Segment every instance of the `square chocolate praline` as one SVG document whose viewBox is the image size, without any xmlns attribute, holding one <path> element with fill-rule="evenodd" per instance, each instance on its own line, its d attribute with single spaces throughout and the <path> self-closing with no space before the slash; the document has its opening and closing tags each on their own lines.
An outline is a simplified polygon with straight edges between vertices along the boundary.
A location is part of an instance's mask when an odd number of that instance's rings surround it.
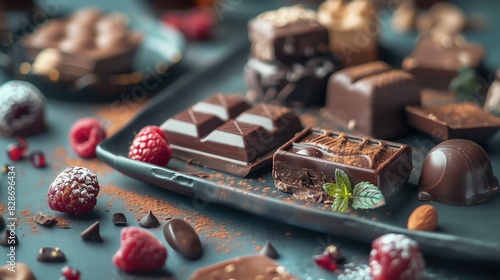
<svg viewBox="0 0 500 280">
<path fill-rule="evenodd" d="M 306 58 L 324 54 L 329 52 L 329 34 L 327 28 L 320 24 L 315 18 L 315 12 L 298 6 L 280 8 L 279 10 L 266 12 L 251 20 L 248 25 L 249 33 L 249 38 L 251 42 L 251 52 L 252 56 L 264 61 L 294 61 L 298 59 Z"/>
<path fill-rule="evenodd" d="M 381 139 L 390 139 L 403 135 L 407 130 L 404 107 L 408 105 L 420 105 L 420 88 L 412 74 L 401 70 L 394 70 L 384 62 L 378 61 L 348 68 L 339 71 L 331 76 L 328 85 L 326 107 L 329 115 L 340 125 L 357 133 Z"/>
<path fill-rule="evenodd" d="M 402 69 L 408 71 L 414 75 L 422 87 L 444 90 L 448 89 L 450 82 L 458 75 L 458 71 L 465 66 L 476 70 L 480 65 L 485 54 L 485 50 L 483 46 L 479 44 L 463 42 L 448 42 L 449 37 L 443 37 L 441 42 L 430 36 L 424 36 L 418 40 L 415 48 L 411 54 L 403 60 Z"/>
<path fill-rule="evenodd" d="M 343 133 L 317 128 L 306 128 L 278 150 L 274 155 L 273 162 L 273 177 L 276 185 L 279 190 L 290 193 L 299 193 L 304 190 L 311 191 L 315 193 L 322 193 L 322 186 L 326 183 L 335 183 L 335 170 L 340 169 L 348 175 L 353 185 L 362 182 L 368 182 L 377 186 L 382 192 L 386 199 L 395 194 L 401 185 L 407 181 L 412 169 L 412 163 L 411 148 L 407 145 L 364 137 L 360 137 Z"/>
</svg>

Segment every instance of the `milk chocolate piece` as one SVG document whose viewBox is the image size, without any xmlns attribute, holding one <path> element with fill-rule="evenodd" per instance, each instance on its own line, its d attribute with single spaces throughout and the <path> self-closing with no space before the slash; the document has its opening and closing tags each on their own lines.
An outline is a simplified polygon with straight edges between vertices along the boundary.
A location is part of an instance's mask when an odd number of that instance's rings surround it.
<svg viewBox="0 0 500 280">
<path fill-rule="evenodd" d="M 127 224 L 127 220 L 126 216 L 123 213 L 119 212 L 115 212 L 117 213 L 113 213 L 112 217 L 112 221 L 114 225 L 119 226 L 126 226 Z"/>
<path fill-rule="evenodd" d="M 80 236 L 83 240 L 90 241 L 103 242 L 103 240 L 100 234 L 100 226 L 99 221 L 96 221 L 96 222 L 83 231 Z"/>
<path fill-rule="evenodd" d="M 0 267 L 0 279 L 5 280 L 36 280 L 36 278 L 34 274 L 30 268 L 25 263 L 17 262 L 16 261 L 15 270 L 16 271 L 12 271 L 12 266 L 8 264 L 4 266 Z"/>
<path fill-rule="evenodd" d="M 326 103 L 326 107 L 330 116 L 343 127 L 361 134 L 382 139 L 390 139 L 404 134 L 407 130 L 404 109 L 405 105 L 420 105 L 420 88 L 412 75 L 402 70 L 394 70 L 384 62 L 378 61 L 341 70 L 332 75 L 329 81 Z"/>
<path fill-rule="evenodd" d="M 462 139 L 453 139 L 442 142 L 430 150 L 423 162 L 422 169 L 418 185 L 418 200 L 430 200 L 445 204 L 454 205 L 470 205 L 479 203 L 488 199 L 490 195 L 498 191 L 498 179 L 494 176 L 490 160 L 487 154 L 483 148 L 477 144 L 471 141 Z"/>
<path fill-rule="evenodd" d="M 37 256 L 37 260 L 40 262 L 54 263 L 55 262 L 66 262 L 66 258 L 64 253 L 57 247 L 54 248 L 50 247 L 44 247 L 39 250 L 39 254 Z"/>
<path fill-rule="evenodd" d="M 34 220 L 35 222 L 41 225 L 46 226 L 52 225 L 55 221 L 56 220 L 56 216 L 48 214 L 45 214 L 41 212 L 39 212 L 35 215 Z"/>
<path fill-rule="evenodd" d="M 269 165 L 272 160 L 272 155 L 277 147 L 292 138 L 296 132 L 303 130 L 299 119 L 289 108 L 279 107 L 274 105 L 258 104 L 251 107 L 241 95 L 230 95 L 216 94 L 165 121 L 161 126 L 167 137 L 174 151 L 173 156 L 192 163 L 244 177 L 256 169 Z"/>
<path fill-rule="evenodd" d="M 202 245 L 198 235 L 192 227 L 188 223 L 183 220 L 179 219 L 170 219 L 165 225 L 163 229 L 163 233 L 165 238 L 167 242 L 174 250 L 178 252 L 185 257 L 192 260 L 196 260 L 202 257 L 203 251 Z"/>
<path fill-rule="evenodd" d="M 465 42 L 463 38 L 459 36 L 452 36 L 445 33 L 437 32 L 433 35 L 421 36 L 417 43 L 413 52 L 403 61 L 402 68 L 415 76 L 421 86 L 426 87 L 443 90 L 447 89 L 452 79 L 458 75 L 458 71 L 465 66 L 474 69 L 478 68 L 485 54 L 484 46 L 478 44 Z"/>
<path fill-rule="evenodd" d="M 139 226 L 145 228 L 155 228 L 159 226 L 160 224 L 159 220 L 157 218 L 152 212 L 151 209 L 149 212 L 142 217 L 139 221 Z"/>
<path fill-rule="evenodd" d="M 412 169 L 411 148 L 403 144 L 368 138 L 364 138 L 333 131 L 316 128 L 306 128 L 278 150 L 274 156 L 272 174 L 277 188 L 283 192 L 294 193 L 306 190 L 319 194 L 323 194 L 322 201 L 329 197 L 321 190 L 324 183 L 335 183 L 335 170 L 339 169 L 344 171 L 350 179 L 353 185 L 364 181 L 376 185 L 382 192 L 386 199 L 396 193 L 400 186 L 407 181 Z"/>
<path fill-rule="evenodd" d="M 292 275 L 276 262 L 268 257 L 263 255 L 251 255 L 233 259 L 215 264 L 198 270 L 193 273 L 189 279 L 190 280 L 207 280 L 230 279 L 249 279 L 270 280 L 274 280 L 278 279 L 283 280 L 296 280 L 300 279 Z"/>
<path fill-rule="evenodd" d="M 328 52 L 329 39 L 328 30 L 316 20 L 316 13 L 299 5 L 284 7 L 274 11 L 265 12 L 249 22 L 249 37 L 252 44 L 251 49 L 252 56 L 264 61 L 294 61 L 298 59 L 306 58 L 324 54 Z"/>
<path fill-rule="evenodd" d="M 279 258 L 279 254 L 273 245 L 268 241 L 267 241 L 264 247 L 263 246 L 259 253 L 273 259 L 275 259 Z"/>
<path fill-rule="evenodd" d="M 73 81 L 90 74 L 112 74 L 124 72 L 131 70 L 134 55 L 143 38 L 142 33 L 130 31 L 127 27 L 127 21 L 125 17 L 116 13 L 103 16 L 99 10 L 90 8 L 77 12 L 67 19 L 54 19 L 50 20 L 39 28 L 30 36 L 23 41 L 29 59 L 34 60 L 32 72 L 36 74 L 47 75 L 53 80 Z"/>
<path fill-rule="evenodd" d="M 455 103 L 425 108 L 410 106 L 406 107 L 407 117 L 409 124 L 422 131 L 438 139 L 444 140 L 451 139 L 466 139 L 481 143 L 485 142 L 491 138 L 500 128 L 500 119 L 493 116 L 484 111 L 482 108 L 471 102 Z"/>
<path fill-rule="evenodd" d="M 373 27 L 373 24 L 378 21 L 376 9 L 370 1 L 362 0 L 347 1 L 341 0 L 330 0 L 322 3 L 318 9 L 318 20 L 329 29 L 330 45 L 331 51 L 339 56 L 345 66 L 353 66 L 374 61 L 378 59 L 378 45 L 379 29 Z"/>
<path fill-rule="evenodd" d="M 15 246 L 19 244 L 18 238 L 14 231 L 6 230 L 2 235 L 0 238 L 0 245 L 6 247 Z"/>
<path fill-rule="evenodd" d="M 255 100 L 259 102 L 278 104 L 293 107 L 305 107 L 324 104 L 328 79 L 334 72 L 341 68 L 340 64 L 334 56 L 330 55 L 324 55 L 304 60 L 289 63 L 273 62 L 265 62 L 253 57 L 250 58 L 244 68 L 245 79 L 249 90 L 247 96 L 250 100 Z"/>
</svg>

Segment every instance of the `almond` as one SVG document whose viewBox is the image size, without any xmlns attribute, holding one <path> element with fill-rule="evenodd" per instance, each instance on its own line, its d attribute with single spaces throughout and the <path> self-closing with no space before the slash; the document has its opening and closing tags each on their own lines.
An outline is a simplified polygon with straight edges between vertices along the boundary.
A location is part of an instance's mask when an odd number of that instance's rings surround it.
<svg viewBox="0 0 500 280">
<path fill-rule="evenodd" d="M 407 228 L 411 230 L 432 231 L 436 229 L 438 220 L 438 216 L 436 211 L 434 207 L 430 205 L 423 205 L 416 208 L 411 214 L 408 219 Z"/>
</svg>

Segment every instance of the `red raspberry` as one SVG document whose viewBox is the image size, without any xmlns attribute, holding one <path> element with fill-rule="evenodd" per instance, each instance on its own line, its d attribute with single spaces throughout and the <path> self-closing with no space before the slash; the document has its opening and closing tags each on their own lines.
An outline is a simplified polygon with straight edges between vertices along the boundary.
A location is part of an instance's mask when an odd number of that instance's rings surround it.
<svg viewBox="0 0 500 280">
<path fill-rule="evenodd" d="M 106 135 L 105 129 L 99 120 L 92 118 L 83 118 L 78 120 L 74 123 L 70 129 L 69 134 L 70 145 L 75 152 L 81 157 L 88 158 L 92 158 L 96 156 L 96 148 L 101 141 L 105 139 Z"/>
<path fill-rule="evenodd" d="M 62 273 L 63 278 L 60 279 L 71 280 L 80 280 L 80 271 L 70 266 L 64 266 L 61 271 Z"/>
<path fill-rule="evenodd" d="M 166 137 L 159 127 L 150 126 L 146 126 L 136 135 L 130 147 L 128 157 L 131 159 L 150 163 L 155 164 L 161 166 L 166 166 L 172 155 L 172 150 L 166 139 Z"/>
<path fill-rule="evenodd" d="M 48 202 L 50 209 L 57 211 L 77 215 L 82 215 L 93 210 L 97 202 L 97 196 L 100 189 L 96 174 L 90 170 L 83 167 L 73 166 L 67 168 L 57 176 L 53 183 L 50 186 L 48 192 Z"/>
<path fill-rule="evenodd" d="M 137 271 L 144 271 L 158 269 L 164 265 L 167 257 L 167 251 L 165 246 L 151 233 L 145 230 L 135 227 L 126 227 L 121 232 L 121 238 L 120 247 L 113 257 L 113 263 L 121 269 L 128 272 Z"/>
<path fill-rule="evenodd" d="M 200 41 L 209 39 L 211 37 L 215 22 L 214 16 L 212 12 L 208 10 L 200 9 L 193 9 L 185 13 L 182 22 L 181 29 L 184 34 L 189 40 L 194 41 Z"/>
<path fill-rule="evenodd" d="M 419 275 L 425 268 L 425 263 L 420 250 L 416 241 L 415 241 L 403 234 L 386 234 L 375 239 L 372 243 L 372 249 L 370 254 L 369 263 L 371 270 L 371 274 L 374 280 L 407 279 L 418 279 Z"/>
</svg>

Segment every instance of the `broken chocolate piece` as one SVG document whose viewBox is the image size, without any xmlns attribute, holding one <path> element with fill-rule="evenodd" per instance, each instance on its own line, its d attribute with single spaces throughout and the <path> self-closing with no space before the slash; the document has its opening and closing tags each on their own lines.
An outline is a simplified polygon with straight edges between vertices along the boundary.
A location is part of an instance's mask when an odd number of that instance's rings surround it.
<svg viewBox="0 0 500 280">
<path fill-rule="evenodd" d="M 100 234 L 100 225 L 99 221 L 96 221 L 96 222 L 83 231 L 80 236 L 83 240 L 90 241 L 103 242 L 103 240 Z"/>
<path fill-rule="evenodd" d="M 163 233 L 165 238 L 167 242 L 174 250 L 178 252 L 185 257 L 192 260 L 196 260 L 202 257 L 203 249 L 198 235 L 192 227 L 188 223 L 183 220 L 177 219 L 170 219 L 165 225 L 163 229 Z"/>
<path fill-rule="evenodd" d="M 157 218 L 152 212 L 151 209 L 149 212 L 142 217 L 139 221 L 139 226 L 145 228 L 155 228 L 159 226 L 160 224 L 159 220 Z"/>
<path fill-rule="evenodd" d="M 259 253 L 263 255 L 265 255 L 270 258 L 275 259 L 279 258 L 279 255 L 277 251 L 273 245 L 268 241 L 267 241 L 265 245 L 260 251 Z"/>
<path fill-rule="evenodd" d="M 56 220 L 56 216 L 48 214 L 45 214 L 41 212 L 39 212 L 35 215 L 34 220 L 35 222 L 41 225 L 46 226 L 52 225 L 55 221 Z"/>
<path fill-rule="evenodd" d="M 55 262 L 66 262 L 66 258 L 64 253 L 57 247 L 53 248 L 54 247 L 44 247 L 39 250 L 39 255 L 38 253 L 37 260 L 40 262 L 54 263 Z"/>
<path fill-rule="evenodd" d="M 112 216 L 112 221 L 115 226 L 126 226 L 127 224 L 127 219 L 124 213 L 118 212 L 114 212 Z"/>
<path fill-rule="evenodd" d="M 2 236 L 0 238 L 0 245 L 6 247 L 15 246 L 19 244 L 18 238 L 14 231 L 6 230 Z"/>
</svg>

